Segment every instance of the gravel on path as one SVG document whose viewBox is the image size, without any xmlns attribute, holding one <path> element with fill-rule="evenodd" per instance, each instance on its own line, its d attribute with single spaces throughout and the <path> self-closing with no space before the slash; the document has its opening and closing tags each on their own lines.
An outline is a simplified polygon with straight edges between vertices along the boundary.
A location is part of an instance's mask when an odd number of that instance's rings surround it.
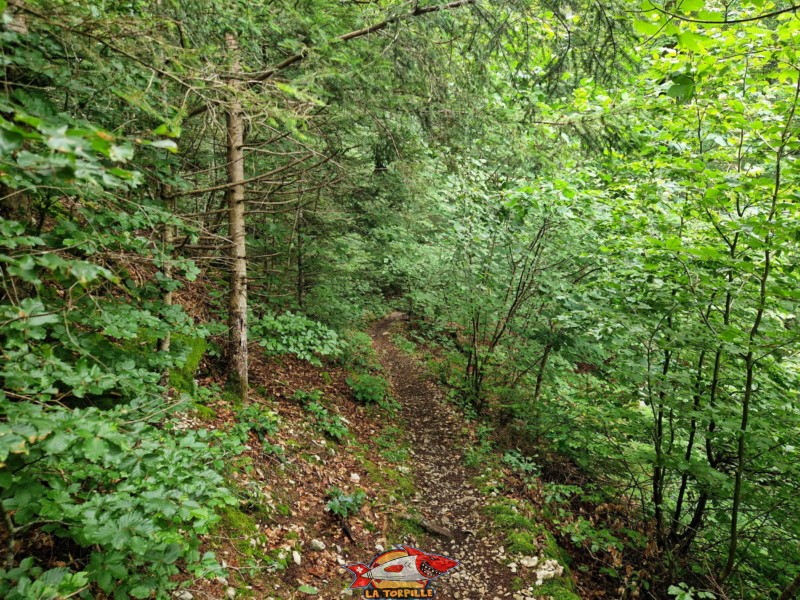
<svg viewBox="0 0 800 600">
<path fill-rule="evenodd" d="M 466 440 L 461 431 L 462 418 L 445 400 L 442 392 L 426 375 L 416 360 L 396 347 L 391 338 L 392 326 L 404 317 L 403 313 L 394 312 L 375 324 L 370 333 L 380 360 L 391 383 L 394 397 L 402 406 L 400 416 L 403 420 L 411 443 L 411 465 L 419 490 L 413 500 L 412 506 L 422 518 L 451 530 L 455 540 L 440 539 L 439 547 L 420 549 L 446 555 L 462 562 L 459 567 L 436 582 L 436 597 L 442 600 L 495 600 L 515 597 L 510 586 L 513 574 L 505 564 L 508 560 L 503 547 L 503 534 L 493 529 L 490 519 L 481 511 L 486 499 L 470 482 L 476 474 L 464 465 L 463 456 Z"/>
</svg>

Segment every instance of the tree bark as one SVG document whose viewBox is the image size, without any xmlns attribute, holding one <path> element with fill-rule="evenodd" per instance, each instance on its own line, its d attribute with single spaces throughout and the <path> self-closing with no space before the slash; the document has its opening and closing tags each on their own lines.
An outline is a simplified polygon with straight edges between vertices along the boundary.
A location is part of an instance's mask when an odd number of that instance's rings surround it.
<svg viewBox="0 0 800 600">
<path fill-rule="evenodd" d="M 231 87 L 231 95 L 226 114 L 227 144 L 227 176 L 230 186 L 226 191 L 229 219 L 230 254 L 231 262 L 229 302 L 228 386 L 241 397 L 244 402 L 247 398 L 248 380 L 247 292 L 247 269 L 244 182 L 244 128 L 241 103 L 237 94 L 241 85 L 234 77 L 229 83 Z M 232 56 L 231 72 L 235 75 L 241 70 L 238 55 L 239 45 L 235 34 L 228 32 L 226 36 L 226 45 Z"/>
<path fill-rule="evenodd" d="M 688 466 L 691 462 L 694 445 L 697 432 L 697 418 L 693 415 L 691 419 L 690 430 L 684 456 L 687 466 L 681 476 L 681 482 L 673 514 L 670 532 L 670 543 L 674 544 L 680 537 L 680 528 L 683 505 L 689 481 L 689 468 Z M 707 350 L 703 349 L 700 354 L 696 373 L 695 384 L 695 389 L 692 409 L 695 414 L 699 411 L 702 394 L 702 381 L 703 369 Z M 710 307 L 707 312 L 707 317 L 710 313 Z"/>
<path fill-rule="evenodd" d="M 174 241 L 174 232 L 172 224 L 164 224 L 162 232 L 162 251 L 164 255 L 164 259 L 163 272 L 166 279 L 171 280 L 173 275 L 171 248 Z M 170 198 L 171 194 L 171 187 L 167 184 L 161 184 L 161 196 L 171 214 L 174 214 L 175 200 Z M 167 352 L 170 350 L 171 336 L 169 329 L 163 337 L 158 340 L 157 349 L 160 352 Z M 164 292 L 163 301 L 164 305 L 169 306 L 173 305 L 173 292 L 171 287 Z"/>
<path fill-rule="evenodd" d="M 791 600 L 797 597 L 798 593 L 800 593 L 800 574 L 798 574 L 793 581 L 783 592 L 777 600 Z"/>
<path fill-rule="evenodd" d="M 298 306 L 302 309 L 304 306 L 305 285 L 304 255 L 302 227 L 303 221 L 303 210 L 302 206 L 298 206 L 296 218 L 297 258 L 297 269 L 296 292 Z"/>
</svg>

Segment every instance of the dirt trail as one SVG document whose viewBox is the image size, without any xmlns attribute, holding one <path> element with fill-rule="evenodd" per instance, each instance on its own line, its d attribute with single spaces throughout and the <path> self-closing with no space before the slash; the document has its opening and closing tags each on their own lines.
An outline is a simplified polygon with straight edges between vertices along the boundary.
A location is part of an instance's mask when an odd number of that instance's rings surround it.
<svg viewBox="0 0 800 600">
<path fill-rule="evenodd" d="M 401 416 L 411 439 L 412 468 L 419 488 L 411 507 L 425 519 L 449 529 L 455 536 L 454 542 L 439 538 L 435 547 L 421 549 L 448 555 L 462 562 L 455 572 L 444 576 L 437 583 L 437 597 L 441 600 L 493 600 L 513 597 L 509 585 L 513 575 L 502 562 L 504 558 L 502 534 L 493 531 L 489 519 L 480 511 L 486 499 L 469 482 L 474 475 L 464 466 L 463 453 L 466 447 L 458 414 L 444 401 L 442 391 L 427 378 L 417 362 L 394 345 L 391 338 L 392 326 L 404 316 L 396 311 L 378 322 L 370 332 L 381 362 L 392 385 L 394 397 L 402 405 Z"/>
</svg>

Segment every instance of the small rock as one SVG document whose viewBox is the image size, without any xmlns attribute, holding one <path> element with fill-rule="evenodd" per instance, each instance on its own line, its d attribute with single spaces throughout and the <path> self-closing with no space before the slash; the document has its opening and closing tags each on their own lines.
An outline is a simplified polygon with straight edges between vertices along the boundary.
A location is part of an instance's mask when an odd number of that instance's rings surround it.
<svg viewBox="0 0 800 600">
<path fill-rule="evenodd" d="M 236 590 L 232 587 L 228 587 L 226 590 L 226 596 L 231 600 L 235 599 L 236 594 Z"/>
<path fill-rule="evenodd" d="M 318 551 L 322 551 L 326 549 L 326 547 L 325 543 L 317 539 L 312 539 L 311 543 L 310 541 L 310 546 L 312 550 Z"/>
<path fill-rule="evenodd" d="M 532 557 L 526 556 L 521 558 L 519 562 L 523 567 L 530 568 L 536 567 L 539 561 L 539 557 Z"/>
<path fill-rule="evenodd" d="M 383 552 L 385 548 L 384 547 L 382 544 L 376 543 L 375 545 L 375 549 L 380 552 Z"/>
<path fill-rule="evenodd" d="M 351 482 L 355 483 L 359 483 L 360 481 L 360 476 L 356 473 L 351 473 L 350 480 Z"/>
<path fill-rule="evenodd" d="M 299 564 L 300 566 L 302 561 L 300 553 L 297 551 L 292 551 L 292 558 L 295 564 L 299 566 Z"/>
<path fill-rule="evenodd" d="M 193 594 L 186 590 L 180 590 L 173 595 L 179 600 L 193 600 Z"/>
<path fill-rule="evenodd" d="M 542 585 L 543 581 L 549 579 L 561 576 L 564 570 L 562 566 L 557 561 L 552 559 L 548 559 L 540 566 L 536 569 L 536 585 Z"/>
</svg>

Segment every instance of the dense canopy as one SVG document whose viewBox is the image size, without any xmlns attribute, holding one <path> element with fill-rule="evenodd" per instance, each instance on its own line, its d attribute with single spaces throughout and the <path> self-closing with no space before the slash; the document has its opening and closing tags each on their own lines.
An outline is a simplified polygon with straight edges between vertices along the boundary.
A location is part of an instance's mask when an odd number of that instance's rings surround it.
<svg viewBox="0 0 800 600">
<path fill-rule="evenodd" d="M 277 433 L 275 415 L 264 403 L 283 357 L 292 356 L 324 373 L 344 367 L 355 403 L 394 411 L 364 332 L 374 320 L 396 309 L 408 317 L 408 344 L 423 353 L 464 421 L 479 433 L 467 457 L 494 452 L 538 490 L 542 521 L 573 558 L 573 577 L 613 598 L 793 598 L 800 589 L 800 321 L 800 54 L 800 9 L 783 0 L 453 0 L 8 0 L 1 0 L 2 93 L 0 105 L 0 536 L 0 596 L 11 598 L 167 598 L 184 582 L 236 576 L 211 542 L 231 512 L 258 502 L 241 490 L 236 459 Z M 299 401 L 334 443 L 350 438 L 346 422 L 322 396 L 306 389 Z M 365 500 L 336 489 L 328 506 L 345 526 Z M 232 427 L 197 426 L 196 416 L 216 402 L 235 410 Z"/>
</svg>

